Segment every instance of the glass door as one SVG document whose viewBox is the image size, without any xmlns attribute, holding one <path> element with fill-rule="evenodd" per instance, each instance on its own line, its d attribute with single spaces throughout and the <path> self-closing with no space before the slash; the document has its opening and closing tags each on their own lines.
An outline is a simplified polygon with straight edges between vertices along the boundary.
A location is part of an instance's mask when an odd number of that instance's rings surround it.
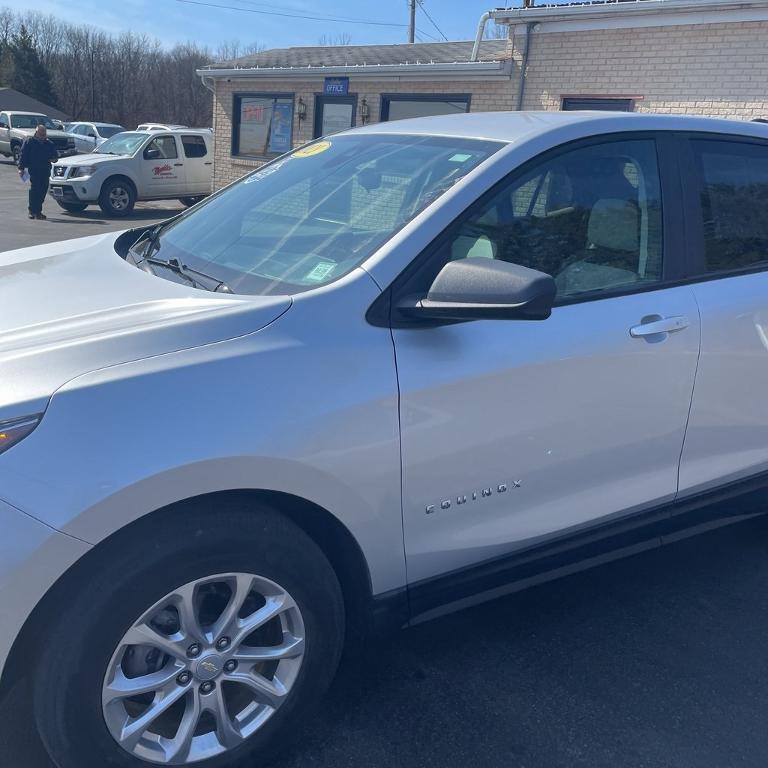
<svg viewBox="0 0 768 768">
<path fill-rule="evenodd" d="M 357 96 L 327 96 L 317 95 L 315 105 L 314 138 L 335 133 L 354 127 L 355 123 Z"/>
</svg>

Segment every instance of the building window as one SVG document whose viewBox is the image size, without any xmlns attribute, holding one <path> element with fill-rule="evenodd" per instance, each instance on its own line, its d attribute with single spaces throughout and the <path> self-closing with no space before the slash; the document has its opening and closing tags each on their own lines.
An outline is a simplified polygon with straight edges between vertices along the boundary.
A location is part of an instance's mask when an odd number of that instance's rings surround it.
<svg viewBox="0 0 768 768">
<path fill-rule="evenodd" d="M 562 111 L 569 111 L 586 110 L 632 112 L 634 109 L 634 104 L 635 100 L 631 98 L 591 97 L 563 97 L 562 102 Z"/>
<path fill-rule="evenodd" d="M 316 138 L 346 130 L 355 126 L 356 122 L 357 96 L 328 96 L 317 94 L 315 102 L 315 119 L 313 137 Z"/>
<path fill-rule="evenodd" d="M 292 94 L 241 94 L 234 97 L 233 112 L 233 131 L 232 154 L 236 156 L 267 157 L 281 154 L 292 149 L 294 98 Z"/>
<path fill-rule="evenodd" d="M 434 95 L 384 94 L 382 98 L 381 107 L 381 121 L 388 121 L 411 118 L 462 113 L 469 112 L 471 96 L 467 94 L 457 95 L 442 94 Z"/>
</svg>

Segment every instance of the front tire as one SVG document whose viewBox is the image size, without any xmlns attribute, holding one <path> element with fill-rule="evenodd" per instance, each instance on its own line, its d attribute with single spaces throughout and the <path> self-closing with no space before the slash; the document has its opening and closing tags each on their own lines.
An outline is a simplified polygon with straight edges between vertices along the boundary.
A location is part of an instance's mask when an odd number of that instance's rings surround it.
<svg viewBox="0 0 768 768">
<path fill-rule="evenodd" d="M 102 187 L 99 198 L 99 205 L 102 211 L 109 216 L 118 217 L 123 217 L 129 215 L 132 211 L 135 205 L 136 199 L 136 193 L 132 184 L 124 178 L 113 178 L 106 181 Z"/>
<path fill-rule="evenodd" d="M 12 148 L 12 155 L 14 164 L 18 166 L 20 160 L 21 154 L 21 145 L 15 143 Z"/>
<path fill-rule="evenodd" d="M 75 213 L 79 213 L 85 211 L 87 207 L 87 203 L 73 203 L 63 202 L 57 201 L 58 205 L 63 209 L 69 212 Z"/>
<path fill-rule="evenodd" d="M 328 688 L 338 665 L 344 637 L 344 611 L 341 590 L 333 569 L 318 546 L 299 528 L 270 508 L 207 508 L 197 505 L 146 525 L 138 524 L 130 537 L 118 535 L 97 550 L 79 589 L 72 591 L 65 610 L 53 620 L 34 682 L 34 711 L 39 734 L 58 768 L 78 768 L 93 764 L 129 768 L 165 765 L 231 768 L 241 765 L 257 765 L 293 741 L 307 709 Z"/>
</svg>

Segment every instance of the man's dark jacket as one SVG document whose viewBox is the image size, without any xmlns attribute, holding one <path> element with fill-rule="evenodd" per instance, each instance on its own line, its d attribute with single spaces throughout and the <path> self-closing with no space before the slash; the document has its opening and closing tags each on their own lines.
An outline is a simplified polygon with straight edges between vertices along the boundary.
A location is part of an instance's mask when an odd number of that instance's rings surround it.
<svg viewBox="0 0 768 768">
<path fill-rule="evenodd" d="M 19 163 L 19 170 L 29 169 L 30 176 L 42 176 L 49 177 L 51 170 L 51 164 L 58 159 L 58 154 L 54 144 L 49 139 L 41 140 L 34 137 L 30 137 L 23 142 Z"/>
</svg>

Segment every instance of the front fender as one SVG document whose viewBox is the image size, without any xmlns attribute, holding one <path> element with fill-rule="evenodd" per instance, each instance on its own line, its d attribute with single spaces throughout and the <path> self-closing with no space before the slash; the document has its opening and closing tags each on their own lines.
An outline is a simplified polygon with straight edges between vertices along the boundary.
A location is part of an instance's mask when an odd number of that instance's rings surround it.
<svg viewBox="0 0 768 768">
<path fill-rule="evenodd" d="M 325 308 L 318 305 L 321 299 L 302 302 L 267 328 L 250 335 L 94 371 L 69 382 L 55 394 L 39 427 L 0 458 L 0 490 L 7 501 L 56 529 L 95 544 L 140 517 L 175 502 L 218 491 L 252 489 L 276 491 L 301 497 L 333 513 L 357 541 L 368 563 L 374 594 L 401 587 L 405 582 L 400 493 L 400 465 L 397 387 L 392 343 L 388 330 L 367 325 L 363 310 L 339 322 L 334 309 L 347 303 L 329 293 Z M 364 307 L 379 293 L 366 274 L 364 292 Z"/>
</svg>

